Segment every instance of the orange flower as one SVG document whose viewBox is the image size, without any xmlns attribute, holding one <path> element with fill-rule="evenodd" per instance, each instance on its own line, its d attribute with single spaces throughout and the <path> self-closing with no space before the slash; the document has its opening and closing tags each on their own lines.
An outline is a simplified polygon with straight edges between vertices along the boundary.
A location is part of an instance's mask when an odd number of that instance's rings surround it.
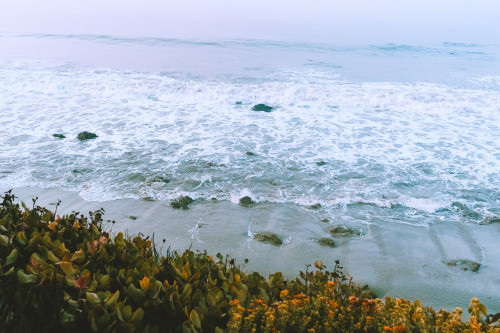
<svg viewBox="0 0 500 333">
<path fill-rule="evenodd" d="M 406 330 L 404 326 L 398 325 L 399 326 L 395 326 L 394 329 L 395 332 L 405 332 Z"/>
<path fill-rule="evenodd" d="M 140 281 L 140 286 L 142 290 L 146 290 L 149 286 L 150 285 L 150 281 L 148 277 L 147 276 L 143 276 L 145 277 Z"/>
<path fill-rule="evenodd" d="M 338 307 L 338 303 L 333 300 L 330 300 L 329 302 L 330 306 L 332 306 L 334 308 Z"/>
<path fill-rule="evenodd" d="M 54 232 L 58 231 L 57 230 L 58 223 L 57 222 L 53 222 L 49 224 L 48 227 L 48 228 Z"/>
<path fill-rule="evenodd" d="M 393 330 L 388 326 L 384 326 L 384 332 L 391 331 Z"/>
<path fill-rule="evenodd" d="M 289 293 L 289 290 L 285 289 L 280 292 L 280 297 L 283 299 L 287 297 Z"/>
<path fill-rule="evenodd" d="M 237 306 L 239 303 L 238 299 L 234 299 L 234 300 L 229 302 L 230 305 L 233 306 Z"/>
<path fill-rule="evenodd" d="M 327 286 L 331 287 L 335 287 L 335 282 L 331 281 L 328 281 L 327 284 Z"/>
</svg>

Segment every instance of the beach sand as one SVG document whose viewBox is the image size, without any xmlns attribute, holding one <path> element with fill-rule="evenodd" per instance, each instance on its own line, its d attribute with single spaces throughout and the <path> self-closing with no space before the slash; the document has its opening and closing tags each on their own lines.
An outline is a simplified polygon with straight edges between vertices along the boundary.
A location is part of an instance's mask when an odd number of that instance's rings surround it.
<svg viewBox="0 0 500 333">
<path fill-rule="evenodd" d="M 106 227 L 113 233 L 121 231 L 131 235 L 154 236 L 155 243 L 165 252 L 169 246 L 173 250 L 205 250 L 212 255 L 219 253 L 228 254 L 246 271 L 257 271 L 265 275 L 279 270 L 291 279 L 316 260 L 322 260 L 331 270 L 337 258 L 356 283 L 369 285 L 380 298 L 388 296 L 421 301 L 423 305 L 452 310 L 456 307 L 467 309 L 471 298 L 478 297 L 491 313 L 500 312 L 500 249 L 497 236 L 500 230 L 500 223 L 482 225 L 442 221 L 426 226 L 415 226 L 399 223 L 389 223 L 383 226 L 367 225 L 361 236 L 336 238 L 336 247 L 332 248 L 319 245 L 315 240 L 326 235 L 329 224 L 321 223 L 313 214 L 289 205 L 262 203 L 247 208 L 227 201 L 192 203 L 189 210 L 175 210 L 165 202 L 128 199 L 99 202 L 85 201 L 75 192 L 33 187 L 13 188 L 13 193 L 31 207 L 32 198 L 39 197 L 36 204 L 54 211 L 57 200 L 62 200 L 57 214 L 68 214 L 75 211 L 88 216 L 88 212 L 101 208 L 105 209 L 104 220 L 115 220 Z M 274 232 L 286 240 L 281 247 L 255 241 L 250 234 L 264 231 Z M 465 270 L 460 261 L 473 261 L 481 264 L 479 271 Z M 459 262 L 454 266 L 446 263 Z"/>
</svg>

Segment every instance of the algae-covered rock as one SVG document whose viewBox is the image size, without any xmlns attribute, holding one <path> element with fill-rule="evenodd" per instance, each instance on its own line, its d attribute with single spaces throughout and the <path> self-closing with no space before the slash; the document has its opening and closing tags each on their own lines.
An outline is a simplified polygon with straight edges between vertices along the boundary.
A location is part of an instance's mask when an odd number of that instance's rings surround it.
<svg viewBox="0 0 500 333">
<path fill-rule="evenodd" d="M 336 226 L 332 226 L 329 230 L 330 234 L 335 237 L 344 237 L 355 236 L 359 236 L 361 235 L 361 231 L 357 229 L 352 228 L 340 225 L 334 225 Z"/>
<path fill-rule="evenodd" d="M 131 220 L 135 220 L 138 218 L 135 216 L 129 216 L 127 217 Z"/>
<path fill-rule="evenodd" d="M 310 209 L 317 209 L 321 208 L 321 204 L 319 203 L 314 204 L 307 207 Z"/>
<path fill-rule="evenodd" d="M 252 110 L 255 111 L 271 112 L 273 108 L 270 106 L 263 104 L 258 104 L 253 106 Z"/>
<path fill-rule="evenodd" d="M 188 209 L 188 205 L 192 203 L 194 201 L 191 197 L 187 196 L 180 196 L 180 197 L 176 199 L 171 202 L 171 206 L 176 209 L 181 209 L 186 210 Z"/>
<path fill-rule="evenodd" d="M 324 161 L 320 161 L 316 162 L 317 167 L 318 166 L 322 166 L 326 165 L 326 162 Z"/>
<path fill-rule="evenodd" d="M 276 246 L 280 246 L 283 244 L 283 240 L 277 235 L 273 233 L 269 232 L 260 232 L 262 233 L 257 233 L 253 235 L 253 239 L 264 243 L 268 243 Z"/>
<path fill-rule="evenodd" d="M 317 242 L 318 244 L 323 246 L 332 247 L 332 249 L 336 245 L 334 240 L 333 239 L 324 237 L 317 240 Z"/>
<path fill-rule="evenodd" d="M 481 225 L 486 225 L 496 223 L 500 223 L 500 217 L 488 217 L 479 223 Z"/>
<path fill-rule="evenodd" d="M 247 156 L 255 156 L 256 154 L 252 152 L 248 151 L 246 153 Z"/>
<path fill-rule="evenodd" d="M 53 137 L 60 138 L 60 139 L 67 138 L 62 134 L 53 134 Z"/>
<path fill-rule="evenodd" d="M 477 272 L 481 266 L 481 264 L 471 260 L 452 260 L 454 261 L 449 261 L 445 263 L 449 266 L 456 266 L 460 268 L 465 271 L 470 270 L 473 272 Z"/>
<path fill-rule="evenodd" d="M 83 141 L 96 138 L 98 137 L 95 133 L 91 133 L 91 132 L 84 131 L 84 132 L 79 133 L 77 137 L 78 140 Z"/>
<path fill-rule="evenodd" d="M 246 197 L 242 197 L 239 201 L 239 204 L 246 207 L 250 206 L 256 203 L 248 196 L 244 196 Z"/>
</svg>

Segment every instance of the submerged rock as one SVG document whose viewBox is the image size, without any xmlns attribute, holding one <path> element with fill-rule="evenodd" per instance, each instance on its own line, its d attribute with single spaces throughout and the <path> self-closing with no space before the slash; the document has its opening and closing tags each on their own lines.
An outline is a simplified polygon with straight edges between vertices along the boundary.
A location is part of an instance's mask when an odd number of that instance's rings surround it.
<svg viewBox="0 0 500 333">
<path fill-rule="evenodd" d="M 246 153 L 247 156 L 255 156 L 256 154 L 252 152 L 248 151 Z"/>
<path fill-rule="evenodd" d="M 273 107 L 263 104 L 257 104 L 253 106 L 252 110 L 255 111 L 271 112 L 273 108 Z"/>
<path fill-rule="evenodd" d="M 459 202 L 453 202 L 451 206 L 458 209 L 458 210 L 462 212 L 462 216 L 466 218 L 478 219 L 481 218 L 481 214 L 471 209 L 464 204 Z"/>
<path fill-rule="evenodd" d="M 317 209 L 321 208 L 321 204 L 319 203 L 314 204 L 307 207 L 310 209 Z"/>
<path fill-rule="evenodd" d="M 171 206 L 176 209 L 181 209 L 186 210 L 188 209 L 188 205 L 192 203 L 194 200 L 188 196 L 180 196 L 180 197 L 176 199 L 171 202 Z"/>
<path fill-rule="evenodd" d="M 340 225 L 335 225 L 330 228 L 329 231 L 332 236 L 343 237 L 355 236 L 359 236 L 361 235 L 361 231 L 356 229 Z"/>
<path fill-rule="evenodd" d="M 268 243 L 276 246 L 280 246 L 283 244 L 283 240 L 277 235 L 273 233 L 267 232 L 263 232 L 261 233 L 257 233 L 253 235 L 253 239 L 264 243 Z"/>
<path fill-rule="evenodd" d="M 468 260 L 453 260 L 445 263 L 449 266 L 455 266 L 459 267 L 463 270 L 465 271 L 470 270 L 473 272 L 477 272 L 481 266 L 481 264 L 474 261 Z"/>
<path fill-rule="evenodd" d="M 53 134 L 53 137 L 60 138 L 60 139 L 67 138 L 62 134 Z"/>
<path fill-rule="evenodd" d="M 317 166 L 322 166 L 326 165 L 326 162 L 322 161 L 319 161 L 317 162 L 316 163 Z"/>
<path fill-rule="evenodd" d="M 500 217 L 488 217 L 479 223 L 481 225 L 486 225 L 496 223 L 500 223 Z"/>
<path fill-rule="evenodd" d="M 138 218 L 135 216 L 129 216 L 127 217 L 131 220 L 135 220 Z"/>
<path fill-rule="evenodd" d="M 234 104 L 238 105 L 242 105 L 242 101 L 236 101 L 236 103 Z"/>
<path fill-rule="evenodd" d="M 79 139 L 81 141 L 97 138 L 98 136 L 94 133 L 89 132 L 85 131 L 78 134 L 77 139 Z"/>
<path fill-rule="evenodd" d="M 332 249 L 336 245 L 334 240 L 333 239 L 324 237 L 317 240 L 318 244 L 323 246 L 332 247 Z"/>
<path fill-rule="evenodd" d="M 244 196 L 246 197 L 242 197 L 239 201 L 239 204 L 243 206 L 247 207 L 256 203 L 256 202 L 252 200 L 249 196 Z"/>
</svg>

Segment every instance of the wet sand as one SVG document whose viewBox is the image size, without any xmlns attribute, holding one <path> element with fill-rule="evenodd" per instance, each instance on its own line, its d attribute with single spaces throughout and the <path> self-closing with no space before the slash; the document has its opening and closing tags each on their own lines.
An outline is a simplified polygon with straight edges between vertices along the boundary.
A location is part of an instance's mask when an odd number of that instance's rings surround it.
<svg viewBox="0 0 500 333">
<path fill-rule="evenodd" d="M 427 226 L 416 226 L 392 223 L 382 225 L 368 224 L 364 226 L 362 236 L 334 238 L 337 247 L 332 248 L 319 245 L 316 240 L 322 237 L 329 237 L 328 229 L 332 225 L 323 222 L 312 212 L 289 205 L 262 203 L 249 207 L 243 207 L 227 201 L 196 203 L 191 204 L 189 210 L 175 210 L 165 202 L 128 199 L 99 202 L 85 201 L 77 193 L 54 189 L 43 189 L 35 187 L 14 188 L 13 193 L 30 206 L 34 197 L 38 197 L 37 205 L 48 207 L 53 212 L 57 199 L 62 201 L 57 213 L 66 214 L 76 211 L 86 215 L 91 211 L 101 208 L 105 209 L 104 220 L 115 220 L 108 228 L 114 233 L 121 231 L 134 235 L 154 236 L 155 242 L 165 252 L 168 246 L 173 250 L 204 250 L 213 255 L 217 253 L 228 254 L 247 271 L 257 271 L 264 275 L 281 270 L 288 278 L 297 277 L 299 270 L 305 270 L 305 265 L 321 259 L 330 269 L 337 258 L 357 283 L 369 285 L 381 298 L 387 295 L 413 300 L 419 299 L 423 305 L 451 310 L 458 306 L 467 309 L 471 297 L 478 297 L 491 313 L 500 312 L 500 248 L 498 242 L 500 231 L 500 223 L 481 225 L 471 223 L 439 221 Z M 275 233 L 284 238 L 284 244 L 280 247 L 252 240 L 251 234 L 264 231 Z M 474 272 L 461 261 L 476 262 L 481 265 L 478 271 Z M 250 260 L 245 265 L 244 259 Z"/>
</svg>

